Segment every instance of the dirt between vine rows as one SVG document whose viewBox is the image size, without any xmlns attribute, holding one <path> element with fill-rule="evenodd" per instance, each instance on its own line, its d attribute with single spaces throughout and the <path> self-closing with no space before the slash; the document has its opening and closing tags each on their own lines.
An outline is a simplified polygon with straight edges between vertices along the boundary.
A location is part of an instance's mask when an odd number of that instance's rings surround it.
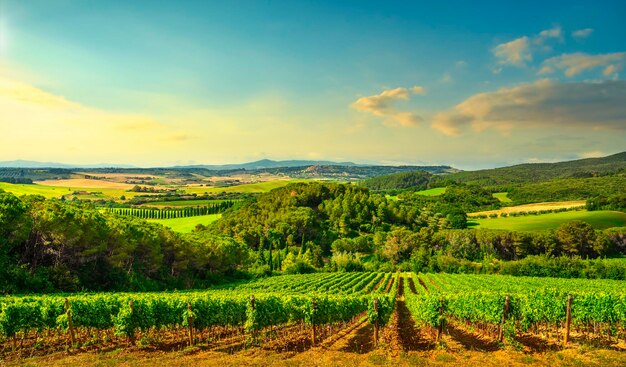
<svg viewBox="0 0 626 367">
<path fill-rule="evenodd" d="M 14 352 L 8 351 L 11 341 L 5 341 L 3 351 L 0 355 L 0 366 L 59 366 L 66 367 L 95 365 L 100 366 L 221 366 L 369 366 L 471 366 L 492 367 L 537 365 L 542 366 L 626 366 L 626 343 L 619 341 L 589 345 L 586 339 L 573 335 L 572 343 L 565 350 L 552 338 L 529 333 L 517 333 L 514 342 L 508 342 L 503 345 L 497 342 L 492 331 L 485 333 L 471 325 L 451 319 L 446 322 L 442 342 L 438 345 L 431 330 L 417 327 L 404 301 L 405 281 L 411 293 L 416 291 L 414 279 L 401 277 L 396 300 L 396 307 L 387 326 L 381 329 L 378 346 L 373 341 L 374 326 L 369 323 L 365 312 L 349 322 L 316 328 L 316 346 L 312 345 L 311 328 L 302 324 L 285 325 L 259 331 L 253 338 L 234 328 L 217 328 L 197 334 L 199 344 L 193 347 L 186 347 L 186 329 L 145 333 L 139 336 L 138 344 L 130 347 L 126 339 L 114 337 L 105 345 L 85 343 L 80 349 L 64 350 L 64 339 L 56 335 L 56 340 L 49 340 L 51 346 L 42 356 L 36 347 Z M 81 341 L 86 342 L 88 331 L 82 330 Z M 424 288 L 425 284 L 418 278 Z"/>
</svg>

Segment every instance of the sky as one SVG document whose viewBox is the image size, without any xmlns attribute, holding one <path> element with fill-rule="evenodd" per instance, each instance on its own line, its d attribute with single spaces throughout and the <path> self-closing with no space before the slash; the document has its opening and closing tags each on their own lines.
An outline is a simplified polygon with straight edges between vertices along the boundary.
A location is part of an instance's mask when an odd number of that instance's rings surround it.
<svg viewBox="0 0 626 367">
<path fill-rule="evenodd" d="M 381 164 L 445 164 L 466 170 L 530 162 L 547 162 L 600 156 L 626 151 L 626 3 L 622 1 L 417 2 L 373 1 L 180 1 L 0 0 L 0 161 L 21 159 L 79 164 L 109 163 L 142 166 L 237 163 L 261 159 L 309 159 Z"/>
</svg>

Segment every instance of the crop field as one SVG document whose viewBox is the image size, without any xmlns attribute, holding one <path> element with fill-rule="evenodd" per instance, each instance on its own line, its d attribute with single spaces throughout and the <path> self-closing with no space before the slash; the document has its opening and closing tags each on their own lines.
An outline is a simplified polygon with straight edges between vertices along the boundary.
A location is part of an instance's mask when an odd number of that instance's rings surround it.
<svg viewBox="0 0 626 367">
<path fill-rule="evenodd" d="M 45 186 L 66 187 L 75 187 L 95 189 L 107 188 L 112 189 L 119 189 L 126 190 L 131 189 L 134 185 L 126 183 L 109 181 L 105 180 L 92 179 L 76 178 L 71 179 L 53 180 L 38 181 L 34 183 L 36 184 Z"/>
<path fill-rule="evenodd" d="M 187 233 L 191 232 L 198 224 L 207 225 L 215 221 L 221 217 L 221 214 L 212 214 L 208 215 L 194 216 L 182 218 L 162 219 L 147 219 L 148 221 L 158 223 L 168 227 L 174 231 L 178 232 Z"/>
<path fill-rule="evenodd" d="M 219 200 L 208 199 L 204 200 L 184 200 L 162 201 L 152 201 L 148 203 L 142 204 L 141 207 L 153 207 L 157 208 L 172 207 L 201 206 L 207 206 L 215 204 L 219 204 L 228 201 L 237 201 L 235 200 Z"/>
<path fill-rule="evenodd" d="M 486 215 L 506 213 L 508 214 L 513 213 L 529 212 L 536 211 L 553 210 L 566 209 L 581 208 L 586 205 L 586 201 L 582 200 L 578 200 L 576 201 L 546 202 L 519 205 L 506 207 L 496 210 L 492 210 L 472 213 L 468 213 L 469 216 Z"/>
<path fill-rule="evenodd" d="M 230 364 L 246 360 L 256 353 L 262 354 L 288 353 L 289 358 L 310 353 L 346 356 L 350 353 L 385 359 L 376 351 L 385 350 L 394 353 L 418 353 L 415 358 L 435 358 L 434 362 L 449 362 L 458 358 L 451 351 L 467 356 L 475 350 L 491 353 L 513 349 L 540 358 L 546 353 L 593 344 L 610 350 L 611 364 L 616 366 L 626 361 L 626 282 L 609 280 L 559 279 L 478 275 L 391 273 L 315 273 L 304 275 L 286 275 L 217 287 L 204 291 L 139 293 L 97 293 L 93 294 L 6 296 L 0 299 L 1 351 L 7 361 L 71 350 L 84 352 L 115 348 L 135 350 L 169 350 L 194 346 L 180 358 L 195 353 L 213 353 L 220 358 L 229 355 Z M 446 355 L 446 360 L 439 360 L 438 355 Z"/>
<path fill-rule="evenodd" d="M 497 192 L 499 193 L 494 193 L 492 196 L 497 199 L 501 202 L 505 203 L 509 203 L 513 201 L 509 198 L 508 197 L 508 192 Z"/>
<path fill-rule="evenodd" d="M 11 192 L 17 196 L 28 195 L 40 195 L 48 198 L 59 198 L 64 195 L 67 198 L 71 198 L 74 196 L 80 197 L 86 199 L 96 199 L 100 198 L 117 200 L 116 199 L 123 195 L 129 198 L 139 195 L 146 195 L 147 193 L 128 192 L 124 189 L 104 188 L 93 188 L 77 187 L 73 186 L 69 187 L 61 186 L 49 186 L 37 184 L 13 184 L 0 182 L 0 188 L 7 192 Z M 75 195 L 72 193 L 77 192 L 95 193 L 93 194 L 81 194 Z"/>
<path fill-rule="evenodd" d="M 189 194 L 195 194 L 229 192 L 252 193 L 261 193 L 270 191 L 273 189 L 285 186 L 291 183 L 305 181 L 303 180 L 271 180 L 273 181 L 268 181 L 246 184 L 222 187 L 185 186 L 179 188 Z"/>
<path fill-rule="evenodd" d="M 534 215 L 529 215 L 479 219 L 470 219 L 467 224 L 475 228 L 480 228 L 499 229 L 517 231 L 535 231 L 557 229 L 561 224 L 573 221 L 582 221 L 588 223 L 597 229 L 602 229 L 626 226 L 626 213 L 615 211 L 591 211 L 581 210 L 579 211 L 572 211 Z"/>
<path fill-rule="evenodd" d="M 435 188 L 419 191 L 418 191 L 415 193 L 421 195 L 426 196 L 438 196 L 443 194 L 444 192 L 445 194 L 446 188 L 444 187 L 438 187 L 440 188 Z"/>
</svg>

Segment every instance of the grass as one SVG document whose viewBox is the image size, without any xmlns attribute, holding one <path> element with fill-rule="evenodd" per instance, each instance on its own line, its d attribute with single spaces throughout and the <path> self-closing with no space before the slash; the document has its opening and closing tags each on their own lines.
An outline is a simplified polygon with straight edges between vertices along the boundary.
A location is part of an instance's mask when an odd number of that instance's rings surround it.
<svg viewBox="0 0 626 367">
<path fill-rule="evenodd" d="M 196 194 L 210 193 L 229 192 L 252 193 L 261 193 L 270 191 L 273 189 L 282 187 L 294 182 L 305 182 L 305 180 L 272 180 L 274 181 L 269 181 L 223 187 L 181 187 L 179 188 L 189 194 L 197 193 Z"/>
<path fill-rule="evenodd" d="M 230 200 L 221 200 L 207 199 L 205 200 L 187 200 L 165 201 L 156 201 L 143 204 L 142 203 L 142 207 L 177 207 L 198 206 L 203 206 L 222 203 Z M 235 199 L 231 201 L 236 201 Z"/>
<path fill-rule="evenodd" d="M 524 212 L 547 210 L 568 209 L 580 207 L 584 207 L 586 204 L 586 202 L 581 200 L 582 201 L 573 201 L 551 202 L 545 202 L 528 204 L 513 206 L 505 207 L 497 210 L 493 210 L 471 213 L 468 214 L 469 216 L 484 215 L 507 213 Z"/>
<path fill-rule="evenodd" d="M 434 188 L 426 190 L 424 190 L 416 192 L 416 194 L 422 195 L 425 196 L 438 196 L 444 193 L 445 193 L 446 189 L 445 187 L 441 187 L 439 188 Z"/>
<path fill-rule="evenodd" d="M 506 203 L 510 203 L 513 201 L 509 198 L 508 197 L 508 192 L 500 192 L 492 194 L 493 197 L 497 199 L 501 202 Z"/>
<path fill-rule="evenodd" d="M 123 189 L 107 188 L 92 188 L 60 186 L 52 186 L 36 184 L 13 184 L 0 182 L 0 188 L 7 192 L 11 192 L 17 196 L 28 195 L 40 195 L 48 198 L 59 198 L 63 195 L 70 200 L 74 195 L 72 193 L 75 191 L 82 191 L 90 193 L 94 193 L 97 192 L 102 194 L 90 195 L 75 195 L 85 199 L 112 199 L 116 200 L 123 195 L 129 198 L 139 195 L 145 195 L 146 193 L 129 192 Z"/>
<path fill-rule="evenodd" d="M 178 232 L 189 233 L 199 224 L 207 225 L 215 221 L 221 217 L 221 214 L 211 214 L 209 215 L 199 216 L 195 216 L 183 218 L 165 219 L 148 219 L 148 221 L 162 224 L 170 228 L 174 231 Z"/>
<path fill-rule="evenodd" d="M 539 231 L 544 230 L 557 229 L 561 224 L 576 220 L 582 221 L 588 223 L 597 229 L 602 229 L 626 226 L 626 213 L 614 211 L 591 211 L 581 210 L 579 211 L 573 211 L 535 215 L 529 215 L 514 217 L 478 219 L 472 219 L 468 224 L 475 228 L 480 228 L 499 229 L 515 231 Z"/>
</svg>

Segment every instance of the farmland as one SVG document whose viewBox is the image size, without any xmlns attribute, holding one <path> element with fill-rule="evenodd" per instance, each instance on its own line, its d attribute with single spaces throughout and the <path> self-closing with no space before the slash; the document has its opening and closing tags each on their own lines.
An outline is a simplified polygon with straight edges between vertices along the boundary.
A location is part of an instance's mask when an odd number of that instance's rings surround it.
<svg viewBox="0 0 626 367">
<path fill-rule="evenodd" d="M 441 195 L 446 192 L 446 188 L 444 187 L 439 187 L 441 188 L 436 188 L 418 191 L 415 193 L 417 194 L 425 196 L 437 196 Z"/>
<path fill-rule="evenodd" d="M 70 198 L 74 196 L 80 196 L 84 198 L 94 199 L 103 198 L 118 200 L 121 195 L 125 196 L 129 198 L 139 195 L 145 195 L 145 193 L 132 192 L 125 189 L 101 187 L 101 188 L 69 186 L 54 186 L 35 184 L 13 184 L 0 182 L 0 189 L 13 193 L 18 196 L 25 195 L 40 195 L 46 198 L 59 198 L 63 196 Z"/>
<path fill-rule="evenodd" d="M 562 224 L 573 221 L 583 221 L 588 223 L 597 229 L 601 229 L 626 226 L 626 213 L 614 211 L 591 211 L 581 210 L 579 211 L 571 211 L 534 215 L 514 216 L 480 219 L 471 219 L 470 225 L 475 228 L 482 228 L 499 229 L 517 231 L 535 231 L 556 229 Z"/>
<path fill-rule="evenodd" d="M 493 197 L 497 198 L 500 202 L 505 203 L 509 203 L 513 201 L 509 198 L 508 197 L 508 193 L 506 192 L 498 192 L 500 193 L 495 193 L 494 192 Z"/>
<path fill-rule="evenodd" d="M 227 201 L 223 200 L 207 199 L 204 200 L 184 200 L 162 201 L 151 201 L 141 206 L 146 207 L 155 207 L 157 208 L 172 207 L 201 206 L 205 206 L 210 205 L 217 204 Z"/>
<path fill-rule="evenodd" d="M 269 181 L 243 184 L 231 186 L 218 187 L 196 186 L 181 187 L 185 192 L 190 194 L 217 193 L 223 192 L 258 193 L 267 192 L 273 189 L 285 186 L 294 182 L 301 182 L 304 180 L 275 180 Z"/>
<path fill-rule="evenodd" d="M 625 361 L 626 311 L 625 281 L 556 279 L 475 275 L 392 273 L 317 273 L 305 275 L 288 275 L 223 286 L 200 292 L 118 293 L 7 297 L 1 300 L 0 324 L 5 338 L 2 344 L 3 352 L 9 362 L 32 356 L 21 362 L 40 363 L 42 356 L 58 353 L 67 348 L 75 350 L 77 361 L 84 355 L 93 356 L 101 346 L 118 350 L 118 354 L 181 349 L 194 345 L 180 357 L 192 359 L 196 356 L 214 355 L 219 360 L 246 360 L 263 355 L 282 364 L 285 357 L 297 359 L 321 353 L 339 356 L 339 360 L 351 360 L 353 354 L 385 360 L 397 360 L 399 354 L 414 356 L 413 360 L 439 362 L 481 357 L 470 352 L 475 349 L 496 357 L 499 350 L 507 351 L 510 359 L 518 358 L 517 349 L 538 360 L 558 354 L 580 358 L 576 350 L 592 344 L 601 348 L 584 356 L 590 361 L 608 356 L 613 359 L 607 365 L 619 365 Z M 160 353 L 146 358 L 169 358 Z M 98 353 L 98 359 L 107 359 L 107 355 Z M 54 357 L 44 362 L 54 365 Z"/>
<path fill-rule="evenodd" d="M 208 215 L 194 216 L 182 218 L 164 219 L 148 219 L 148 221 L 161 224 L 173 230 L 173 231 L 187 233 L 192 231 L 198 224 L 207 225 L 215 221 L 221 217 L 221 214 L 212 214 Z"/>
<path fill-rule="evenodd" d="M 468 216 L 473 217 L 483 215 L 488 215 L 495 214 L 500 215 L 503 213 L 509 214 L 514 213 L 528 212 L 551 211 L 562 209 L 568 209 L 581 208 L 585 206 L 585 201 L 579 201 L 548 202 L 544 202 L 505 207 L 497 210 L 484 211 L 472 213 L 468 213 Z"/>
<path fill-rule="evenodd" d="M 101 199 L 118 200 L 122 196 L 130 198 L 140 195 L 151 195 L 151 192 L 134 192 L 129 190 L 135 185 L 131 185 L 91 179 L 85 180 L 70 179 L 68 180 L 54 180 L 44 181 L 34 184 L 15 184 L 0 182 L 0 189 L 13 193 L 18 196 L 25 195 L 41 195 L 47 198 L 59 198 L 63 196 L 70 198 L 76 196 L 82 199 Z M 299 181 L 287 180 L 275 180 L 262 182 L 237 185 L 220 187 L 206 186 L 168 186 L 167 188 L 189 194 L 220 193 L 224 192 L 229 193 L 258 193 L 267 192 L 275 188 L 286 186 L 290 183 Z M 163 205 L 173 205 L 169 203 L 163 203 Z M 179 203 L 179 205 L 184 205 L 187 203 Z"/>
</svg>

